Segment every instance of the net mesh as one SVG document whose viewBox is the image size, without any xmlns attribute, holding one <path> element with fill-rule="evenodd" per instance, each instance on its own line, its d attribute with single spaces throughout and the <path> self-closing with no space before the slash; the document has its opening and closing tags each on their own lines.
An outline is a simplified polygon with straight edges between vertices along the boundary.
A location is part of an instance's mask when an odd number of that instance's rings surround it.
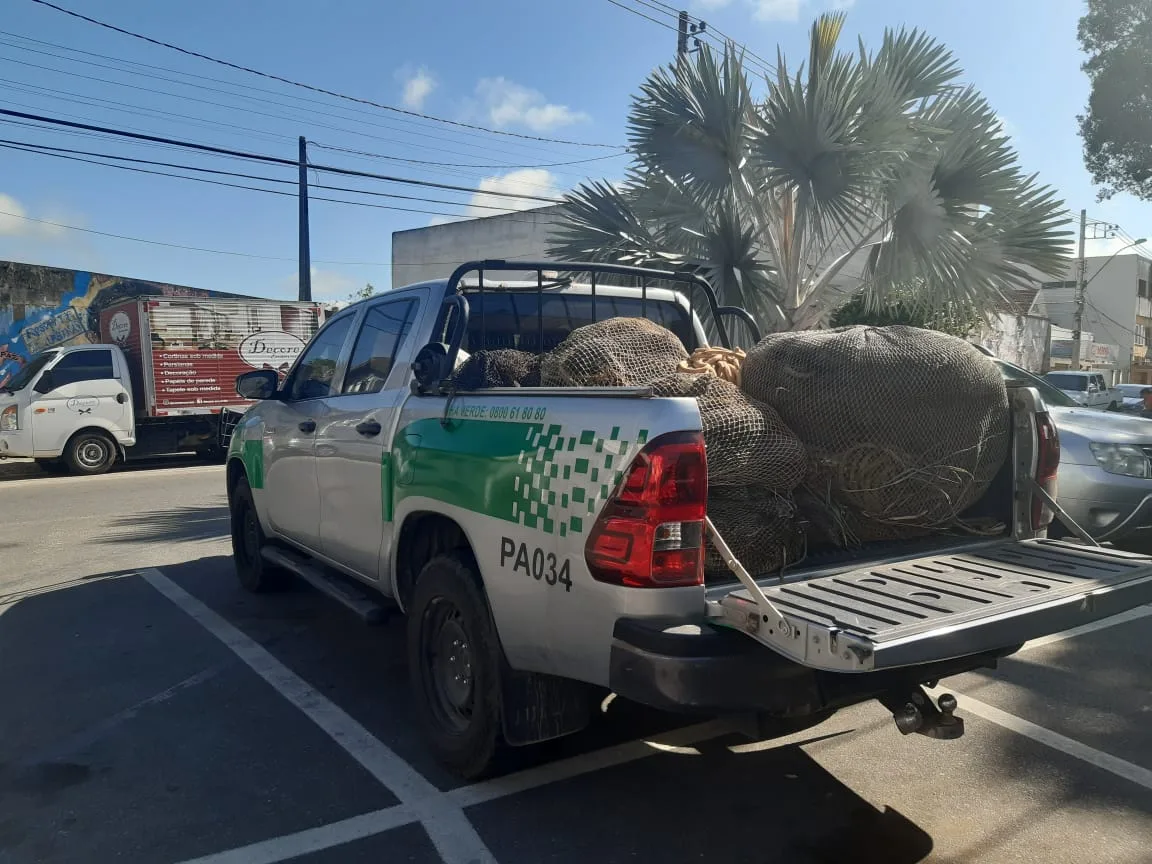
<svg viewBox="0 0 1152 864">
<path fill-rule="evenodd" d="M 749 573 L 755 576 L 780 572 L 782 568 L 798 559 L 802 553 L 804 541 L 797 522 L 791 497 L 754 486 L 736 487 L 710 487 L 706 508 L 708 516 L 731 551 Z M 709 538 L 705 548 L 705 579 L 728 579 L 733 575 Z"/>
<path fill-rule="evenodd" d="M 539 386 L 539 358 L 532 353 L 513 349 L 493 349 L 476 351 L 455 369 L 450 379 L 455 388 L 461 390 L 473 390 L 500 387 L 525 386 Z"/>
<path fill-rule="evenodd" d="M 807 447 L 810 467 L 804 486 L 825 506 L 842 544 L 909 537 L 958 526 L 959 516 L 984 493 L 1007 456 L 1009 439 L 1007 395 L 1003 379 L 991 360 L 963 340 L 942 333 L 903 326 L 881 328 L 858 326 L 829 331 L 770 334 L 749 352 L 742 368 L 742 388 L 753 398 L 770 404 Z"/>
<path fill-rule="evenodd" d="M 555 348 L 541 358 L 541 381 L 544 386 L 644 386 L 676 371 L 677 365 L 689 357 L 682 343 L 671 331 L 646 319 L 621 317 L 609 319 L 575 329 Z"/>
<path fill-rule="evenodd" d="M 783 422 L 776 411 L 768 405 L 751 400 L 733 384 L 707 372 L 695 373 L 678 372 L 656 380 L 652 385 L 656 395 L 690 397 L 697 400 L 706 447 L 709 485 L 713 487 L 725 487 L 755 485 L 777 492 L 787 492 L 798 486 L 806 474 L 807 458 L 803 443 Z"/>
</svg>

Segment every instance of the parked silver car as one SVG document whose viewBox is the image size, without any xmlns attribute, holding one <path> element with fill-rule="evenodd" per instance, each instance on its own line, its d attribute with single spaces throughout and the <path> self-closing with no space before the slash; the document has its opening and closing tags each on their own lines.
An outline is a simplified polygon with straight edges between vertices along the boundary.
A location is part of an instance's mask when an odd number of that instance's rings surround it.
<svg viewBox="0 0 1152 864">
<path fill-rule="evenodd" d="M 1003 361 L 995 360 L 1006 380 L 1034 386 L 1040 393 L 1058 430 L 1061 450 L 1057 480 L 1058 500 L 1062 508 L 1086 531 L 1099 541 L 1146 542 L 1152 538 L 1152 420 L 1121 413 L 1086 409 L 1045 380 Z M 1049 531 L 1050 537 L 1068 534 L 1055 521 Z"/>
<path fill-rule="evenodd" d="M 1144 403 L 1141 393 L 1152 385 L 1142 384 L 1125 383 L 1117 385 L 1117 389 L 1122 397 L 1122 403 L 1119 410 L 1131 413 L 1138 413 L 1142 411 Z"/>
</svg>

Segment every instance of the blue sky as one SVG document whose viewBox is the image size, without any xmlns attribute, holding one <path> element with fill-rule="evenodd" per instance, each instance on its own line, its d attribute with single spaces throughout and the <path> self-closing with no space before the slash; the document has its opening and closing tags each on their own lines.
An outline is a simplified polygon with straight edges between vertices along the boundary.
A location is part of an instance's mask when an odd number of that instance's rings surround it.
<svg viewBox="0 0 1152 864">
<path fill-rule="evenodd" d="M 505 131 L 589 143 L 622 144 L 630 97 L 653 67 L 668 61 L 675 51 L 675 32 L 600 0 L 442 0 L 438 2 L 333 0 L 321 5 L 293 0 L 203 0 L 159 3 L 152 0 L 60 0 L 60 4 L 120 26 L 211 55 L 346 94 Z M 627 161 L 619 157 L 554 167 L 517 168 L 609 156 L 620 151 L 479 133 L 360 106 L 231 70 L 80 22 L 26 0 L 5 0 L 0 36 L 0 103 L 9 108 L 294 159 L 299 134 L 313 142 L 376 154 L 370 157 L 313 146 L 311 161 L 454 185 L 549 196 L 588 176 L 619 178 Z M 295 198 L 129 172 L 0 148 L 0 257 L 268 296 L 295 297 L 297 219 Z M 1089 94 L 1075 35 L 1081 0 L 968 0 L 964 4 L 898 0 L 691 0 L 688 9 L 770 61 L 779 46 L 794 64 L 804 57 L 808 27 L 815 15 L 832 7 L 849 11 L 843 45 L 878 45 L 885 27 L 920 27 L 947 43 L 1001 117 L 1020 154 L 1022 166 L 1059 190 L 1069 207 L 1118 224 L 1135 238 L 1152 231 L 1152 206 L 1124 195 L 1099 204 L 1083 163 L 1075 121 Z M 435 214 L 312 202 L 312 249 L 315 295 L 338 300 L 366 282 L 389 287 L 390 233 L 438 219 Z M 295 180 L 292 169 L 0 123 L 0 138 Z M 314 194 L 450 214 L 493 213 L 515 201 L 394 184 L 370 184 L 313 172 L 313 182 L 436 199 L 447 204 L 318 191 Z M 252 258 L 180 250 L 99 236 L 16 218 L 20 215 L 114 234 L 266 257 Z M 675 19 L 649 7 L 642 10 L 671 26 Z M 260 181 L 255 185 L 292 192 L 291 184 Z M 1103 254 L 1116 247 L 1097 242 L 1088 251 Z M 223 182 L 253 182 L 216 175 Z"/>
</svg>

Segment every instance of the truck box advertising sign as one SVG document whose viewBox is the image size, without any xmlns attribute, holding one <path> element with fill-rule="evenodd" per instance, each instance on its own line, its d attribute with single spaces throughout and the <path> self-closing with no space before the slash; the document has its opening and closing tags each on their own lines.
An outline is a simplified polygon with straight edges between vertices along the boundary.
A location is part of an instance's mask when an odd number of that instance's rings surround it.
<svg viewBox="0 0 1152 864">
<path fill-rule="evenodd" d="M 318 304 L 255 300 L 148 300 L 122 304 L 104 311 L 101 320 L 101 338 L 121 346 L 133 367 L 137 405 L 153 416 L 215 412 L 225 407 L 242 408 L 249 404 L 235 393 L 235 377 L 253 369 L 274 369 L 283 377 L 323 320 L 323 310 Z"/>
</svg>

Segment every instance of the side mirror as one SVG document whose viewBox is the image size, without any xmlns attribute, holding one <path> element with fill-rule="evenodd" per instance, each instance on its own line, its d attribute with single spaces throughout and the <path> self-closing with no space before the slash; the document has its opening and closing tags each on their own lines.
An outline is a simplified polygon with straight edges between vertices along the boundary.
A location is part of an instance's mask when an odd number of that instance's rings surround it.
<svg viewBox="0 0 1152 864">
<path fill-rule="evenodd" d="M 54 376 L 52 370 L 45 370 L 41 375 L 33 389 L 37 393 L 45 394 L 55 389 Z"/>
<path fill-rule="evenodd" d="M 236 391 L 242 398 L 257 400 L 266 400 L 274 398 L 278 392 L 279 376 L 275 370 L 254 370 L 241 375 L 236 378 Z"/>
</svg>

